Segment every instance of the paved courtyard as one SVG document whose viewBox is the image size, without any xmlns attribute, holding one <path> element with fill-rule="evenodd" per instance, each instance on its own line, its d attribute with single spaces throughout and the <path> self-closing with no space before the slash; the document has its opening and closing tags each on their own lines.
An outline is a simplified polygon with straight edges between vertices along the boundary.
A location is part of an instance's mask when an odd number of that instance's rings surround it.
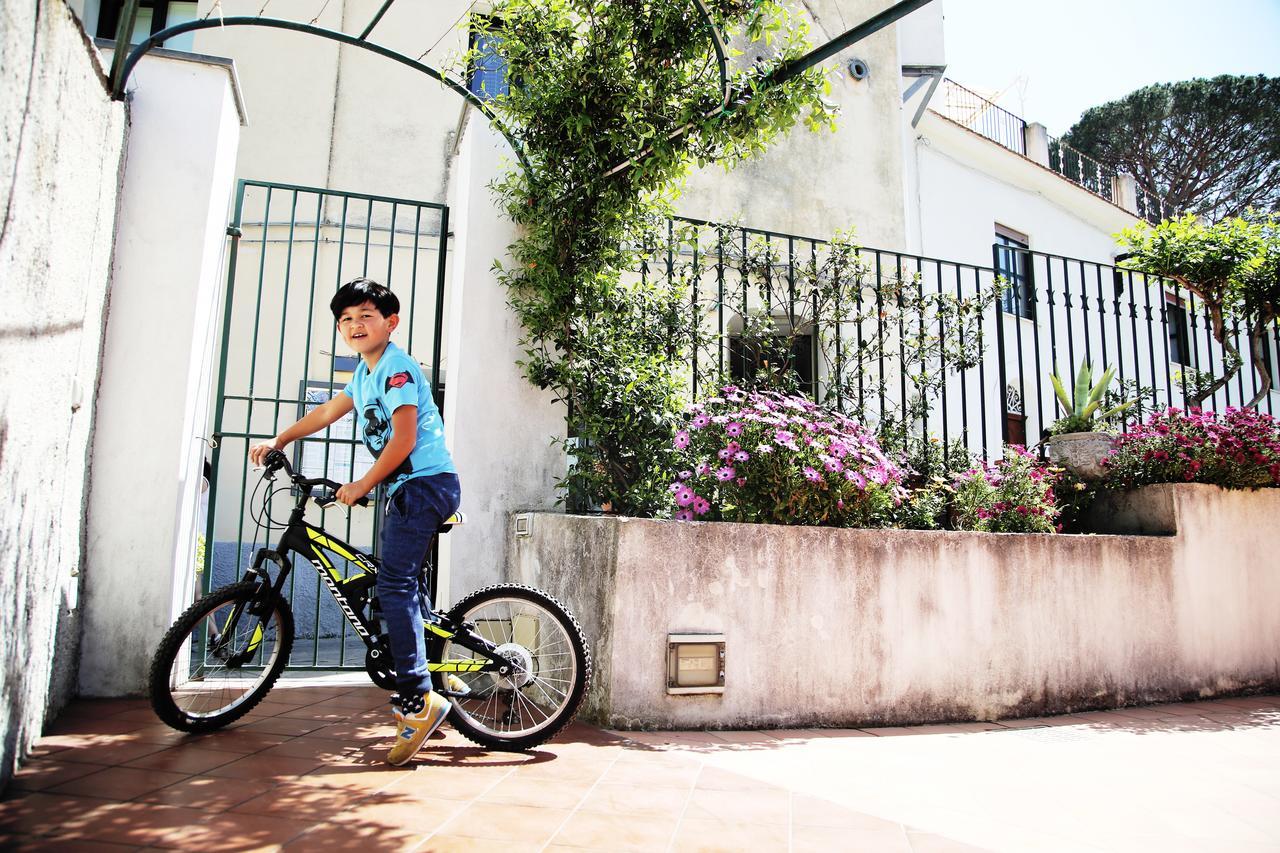
<svg viewBox="0 0 1280 853">
<path fill-rule="evenodd" d="M 229 730 L 201 737 L 186 737 L 160 724 L 140 700 L 78 701 L 59 718 L 0 801 L 0 849 L 91 851 L 161 848 L 204 850 L 509 851 L 917 851 L 1280 851 L 1280 696 L 1164 705 L 1040 719 L 885 729 L 619 733 L 576 724 L 553 743 L 527 754 L 488 753 L 469 744 L 446 727 L 407 769 L 392 769 L 381 763 L 389 720 L 384 693 L 356 680 L 294 679 L 283 681 L 256 712 Z"/>
</svg>

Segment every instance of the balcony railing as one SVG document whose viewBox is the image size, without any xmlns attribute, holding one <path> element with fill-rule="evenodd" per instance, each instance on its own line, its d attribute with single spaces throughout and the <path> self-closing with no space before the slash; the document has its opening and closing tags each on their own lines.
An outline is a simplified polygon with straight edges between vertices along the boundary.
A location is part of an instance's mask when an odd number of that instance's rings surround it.
<svg viewBox="0 0 1280 853">
<path fill-rule="evenodd" d="M 975 92 L 946 77 L 942 85 L 943 103 L 940 112 L 947 118 L 1011 150 L 1023 155 L 1027 154 L 1025 136 L 1026 122 L 1021 118 L 1007 111 Z"/>
<path fill-rule="evenodd" d="M 1115 204 L 1122 204 L 1125 200 L 1118 197 L 1116 171 L 1072 148 L 1056 138 L 1048 137 L 1048 162 L 1039 159 L 1044 153 L 1028 150 L 1025 120 L 1009 112 L 977 93 L 949 79 L 944 79 L 941 89 L 942 95 L 940 103 L 935 99 L 932 109 L 948 119 L 1012 151 L 1042 163 L 1066 179 Z M 1166 201 L 1146 188 L 1137 185 L 1134 213 L 1154 224 L 1177 213 Z"/>
</svg>

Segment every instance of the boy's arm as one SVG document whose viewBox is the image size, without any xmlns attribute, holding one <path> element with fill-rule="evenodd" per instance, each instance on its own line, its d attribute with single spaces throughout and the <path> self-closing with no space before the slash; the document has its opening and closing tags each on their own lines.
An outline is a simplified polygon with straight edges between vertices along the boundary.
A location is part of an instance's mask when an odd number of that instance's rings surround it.
<svg viewBox="0 0 1280 853">
<path fill-rule="evenodd" d="M 249 452 L 250 459 L 256 465 L 260 465 L 270 451 L 282 449 L 294 440 L 310 435 L 332 424 L 353 410 L 355 401 L 346 393 L 340 393 L 328 401 L 318 406 L 291 426 L 281 432 L 270 441 L 252 447 Z"/>
<path fill-rule="evenodd" d="M 392 435 L 369 471 L 360 479 L 344 486 L 337 492 L 336 499 L 343 504 L 351 505 L 366 495 L 398 468 L 414 449 L 417 438 L 417 409 L 415 405 L 406 404 L 396 408 L 391 417 Z"/>
</svg>

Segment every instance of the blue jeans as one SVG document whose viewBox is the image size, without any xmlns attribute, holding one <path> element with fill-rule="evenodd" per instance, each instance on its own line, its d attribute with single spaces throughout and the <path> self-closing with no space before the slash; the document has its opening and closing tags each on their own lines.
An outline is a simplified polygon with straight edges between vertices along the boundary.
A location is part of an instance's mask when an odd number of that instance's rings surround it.
<svg viewBox="0 0 1280 853">
<path fill-rule="evenodd" d="M 423 567 L 431 541 L 441 524 L 457 510 L 460 504 L 460 485 L 456 473 L 443 473 L 407 480 L 389 497 L 380 539 L 382 565 L 377 577 L 377 590 L 384 623 L 397 676 L 397 691 L 404 696 L 426 693 L 432 689 L 425 648 L 423 620 L 432 607 L 426 592 Z"/>
</svg>

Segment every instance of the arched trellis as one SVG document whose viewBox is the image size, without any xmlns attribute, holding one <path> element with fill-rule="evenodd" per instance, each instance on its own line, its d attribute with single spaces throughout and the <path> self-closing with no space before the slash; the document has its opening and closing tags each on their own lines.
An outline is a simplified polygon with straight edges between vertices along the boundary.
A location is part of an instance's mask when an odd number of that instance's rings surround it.
<svg viewBox="0 0 1280 853">
<path fill-rule="evenodd" d="M 396 0 L 386 0 L 359 36 L 295 21 L 255 16 L 238 16 L 210 18 L 174 25 L 154 34 L 130 51 L 116 50 L 110 75 L 113 100 L 123 99 L 126 84 L 133 69 L 144 55 L 171 37 L 204 29 L 233 26 L 257 26 L 287 30 L 316 36 L 370 51 L 402 64 L 437 80 L 478 110 L 507 141 L 527 174 L 533 174 L 524 146 L 487 104 L 464 85 L 439 70 L 367 39 Z M 718 63 L 721 96 L 719 104 L 704 116 L 713 119 L 749 102 L 753 94 L 781 84 L 927 4 L 933 0 L 901 0 L 892 6 L 796 60 L 781 64 L 748 90 L 736 90 L 730 87 L 724 40 L 703 0 L 691 0 L 709 32 Z M 116 45 L 127 44 L 133 29 L 139 0 L 124 0 L 117 29 Z M 605 176 L 623 173 L 649 156 L 653 149 L 646 148 L 607 171 Z M 672 140 L 687 132 L 691 125 L 685 125 L 668 135 Z"/>
</svg>

